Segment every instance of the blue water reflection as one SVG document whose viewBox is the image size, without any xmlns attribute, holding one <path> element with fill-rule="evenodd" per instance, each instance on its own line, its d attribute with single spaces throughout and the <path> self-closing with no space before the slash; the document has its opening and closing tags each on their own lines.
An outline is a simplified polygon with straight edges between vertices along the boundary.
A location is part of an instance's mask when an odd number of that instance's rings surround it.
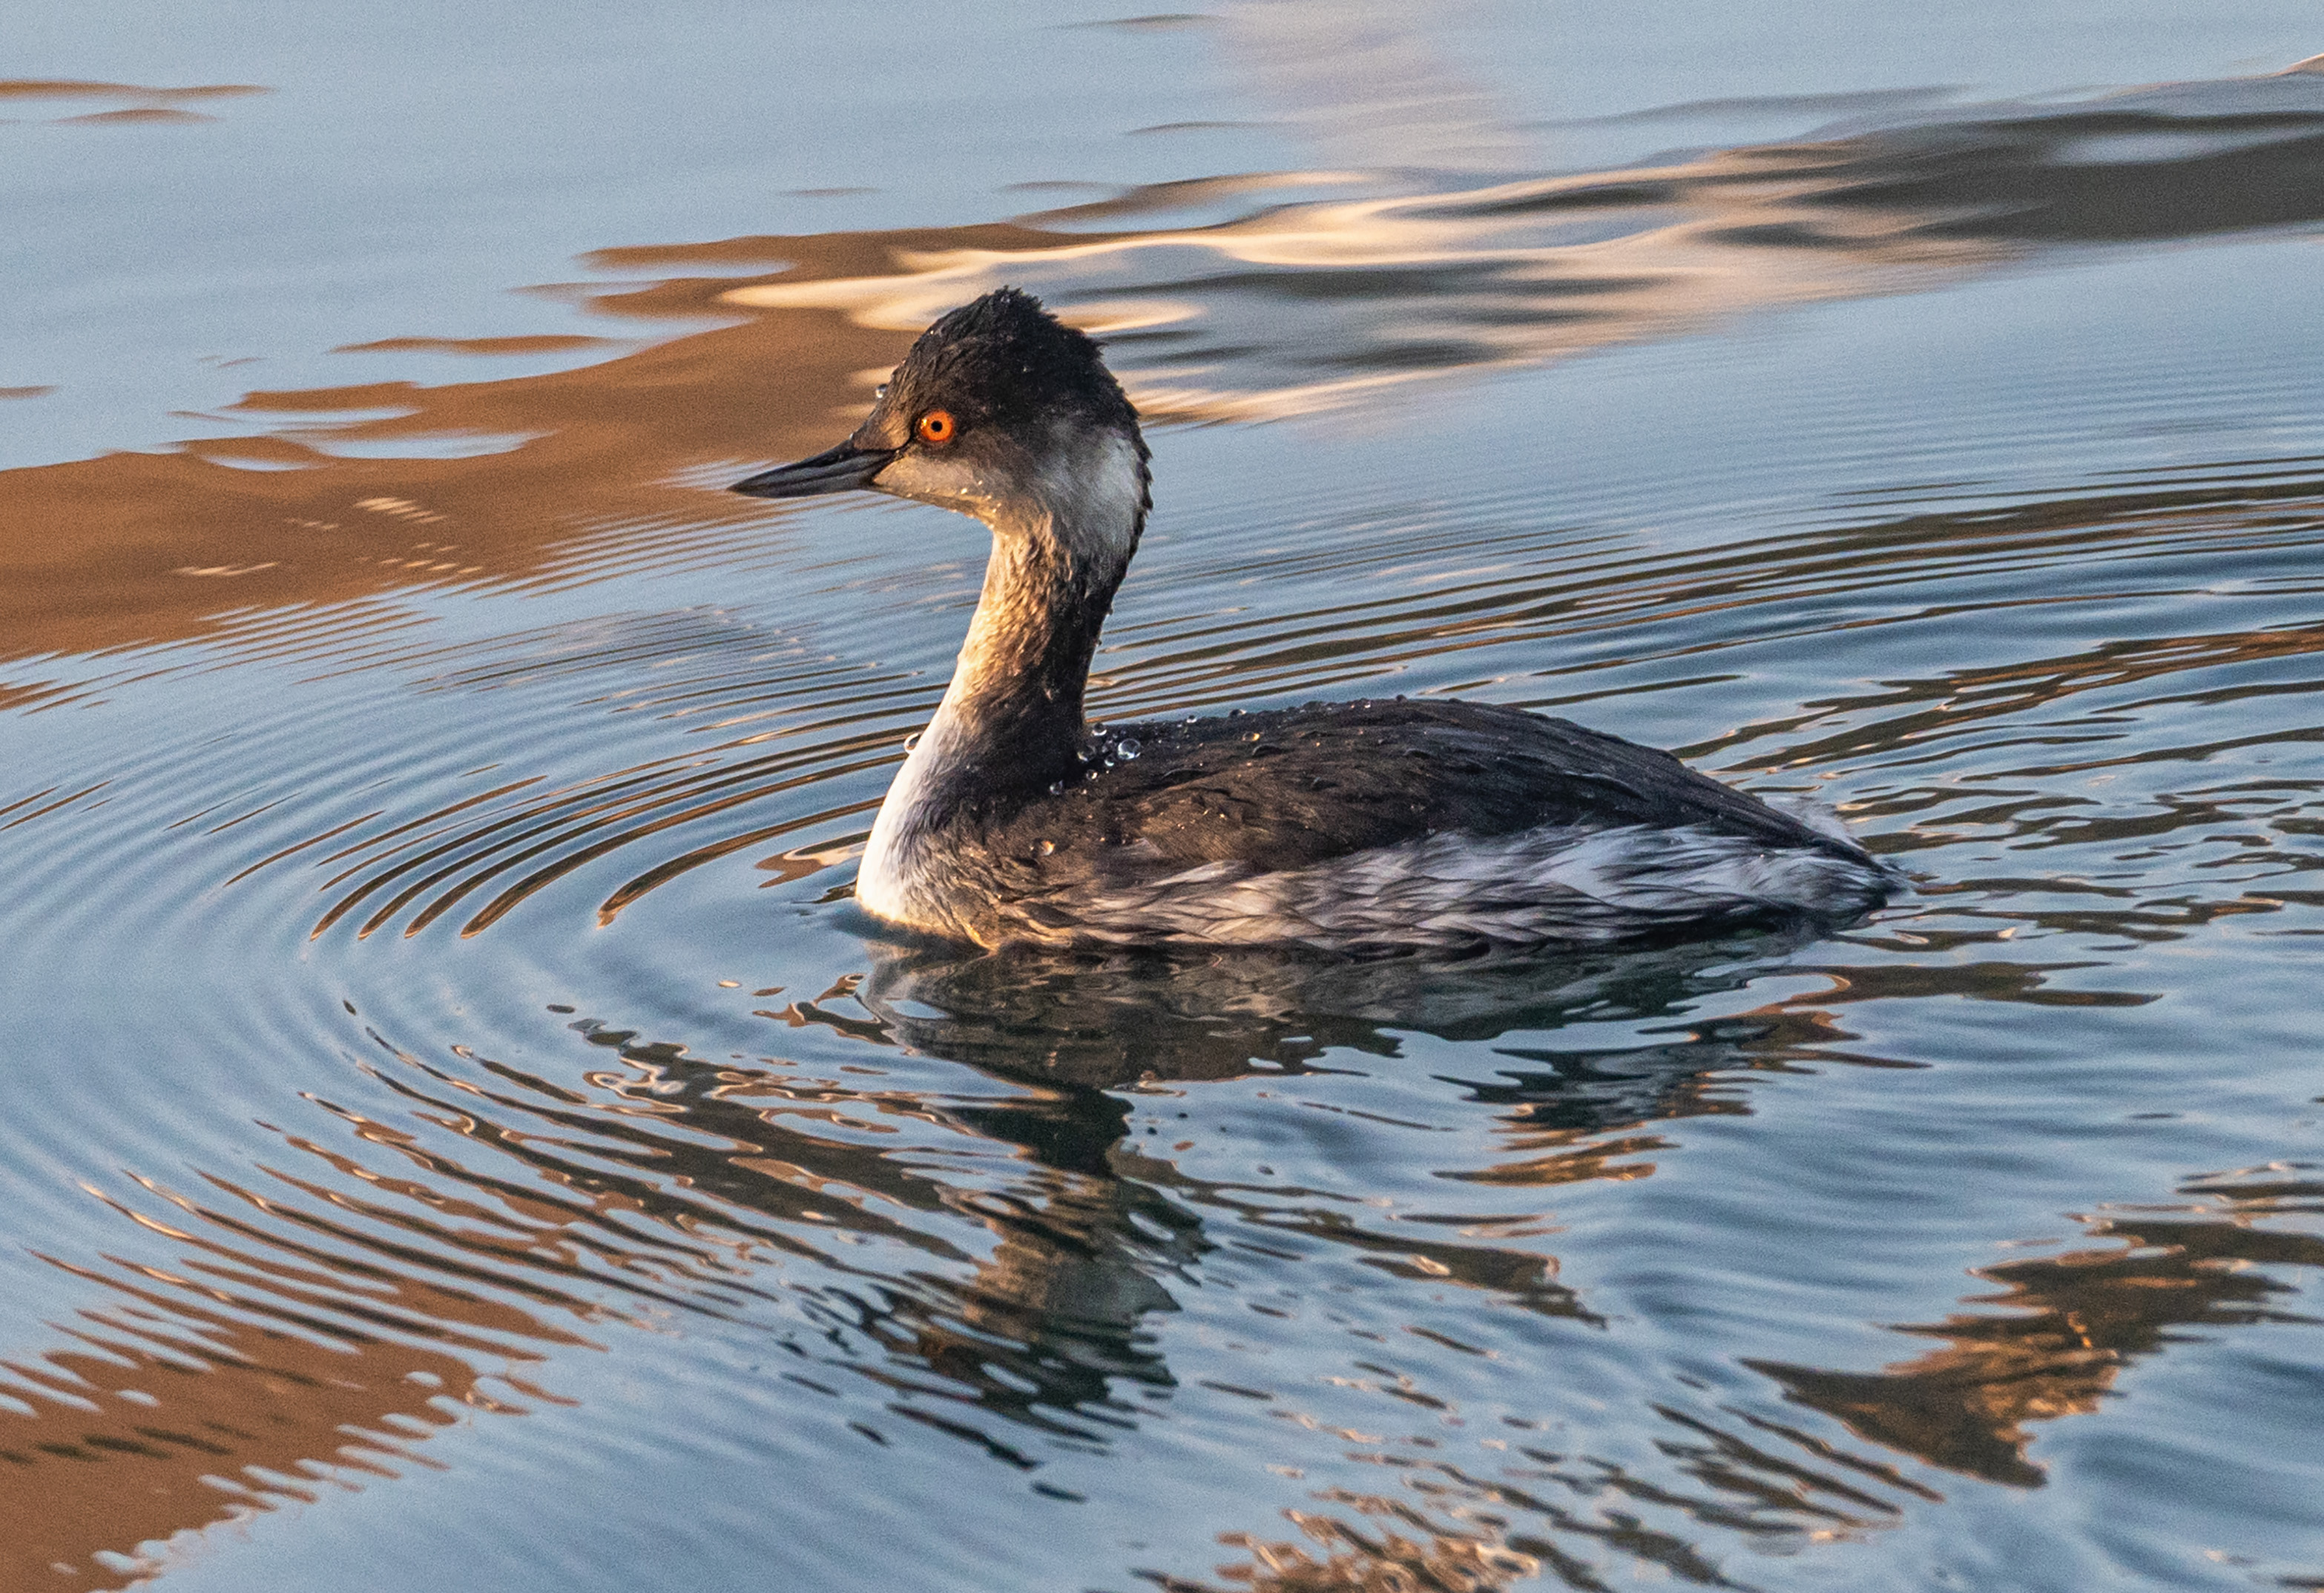
<svg viewBox="0 0 2324 1593">
<path fill-rule="evenodd" d="M 2319 1117 L 2313 1017 L 2324 410 L 2316 251 L 2324 96 L 2297 8 L 1982 8 L 1908 23 L 1842 8 L 1702 14 L 1239 5 L 1148 19 L 1037 8 L 536 17 L 201 8 L 199 29 L 116 5 L 28 20 L 0 184 L 28 224 L 5 347 L 8 644 L 0 653 L 0 1008 L 10 1015 L 0 1325 L 0 1582 L 71 1588 L 1249 1588 L 2307 1586 L 2324 1574 L 2315 1444 Z M 1916 889 L 1843 935 L 1466 962 L 971 956 L 890 943 L 847 900 L 870 812 L 948 674 L 982 553 L 971 527 L 905 505 L 764 509 L 715 489 L 829 434 L 929 313 L 1009 279 L 1102 328 L 1154 424 L 1158 511 L 1100 658 L 1094 711 L 1111 717 L 1387 691 L 1488 697 L 1602 723 L 1755 787 L 1832 800 Z"/>
</svg>

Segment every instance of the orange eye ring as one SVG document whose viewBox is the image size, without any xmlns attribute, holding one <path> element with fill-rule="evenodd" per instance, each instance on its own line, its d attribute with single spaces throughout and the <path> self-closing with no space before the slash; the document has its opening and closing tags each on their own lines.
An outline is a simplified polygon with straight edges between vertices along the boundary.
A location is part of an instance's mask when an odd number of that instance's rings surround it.
<svg viewBox="0 0 2324 1593">
<path fill-rule="evenodd" d="M 918 419 L 915 429 L 918 440 L 928 445 L 941 447 L 950 443 L 957 434 L 957 421 L 950 411 L 941 409 L 928 410 Z"/>
</svg>

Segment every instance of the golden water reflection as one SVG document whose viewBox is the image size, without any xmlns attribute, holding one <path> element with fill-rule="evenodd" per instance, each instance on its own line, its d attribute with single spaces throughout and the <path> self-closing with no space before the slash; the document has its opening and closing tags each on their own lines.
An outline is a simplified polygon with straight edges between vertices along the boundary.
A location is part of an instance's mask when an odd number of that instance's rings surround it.
<svg viewBox="0 0 2324 1593">
<path fill-rule="evenodd" d="M 2284 1309 L 2297 1289 L 2261 1267 L 2324 1266 L 2324 1237 L 2257 1227 L 2254 1210 L 2227 1207 L 2107 1216 L 2088 1221 L 2090 1237 L 2112 1243 L 1980 1268 L 1976 1275 L 2003 1289 L 1964 1302 L 1987 1309 L 1897 1331 L 1946 1341 L 1945 1347 L 1869 1375 L 1755 1362 L 1797 1402 L 1836 1416 L 1858 1436 L 1951 1470 L 2019 1487 L 2041 1486 L 2045 1469 L 2027 1456 L 2030 1424 L 2094 1413 L 2128 1367 L 2196 1328 L 2258 1322 L 2313 1322 L 2315 1318 Z"/>
<path fill-rule="evenodd" d="M 1342 1252 L 1390 1278 L 1471 1288 L 1548 1318 L 1597 1321 L 1519 1220 L 1463 1229 L 1393 1221 L 1346 1192 L 1200 1177 L 1130 1126 L 1138 1089 L 1253 1077 L 1289 1082 L 1328 1051 L 1394 1054 L 1388 1016 L 1474 1037 L 1581 1009 L 1610 1013 L 1732 982 L 1734 946 L 1449 971 L 1419 964 L 1219 963 L 1204 980 L 1162 981 L 1138 959 L 954 959 L 911 952 L 770 1017 L 786 1025 L 837 1025 L 871 1055 L 900 1048 L 974 1063 L 1001 1086 L 980 1097 L 884 1085 L 880 1072 L 709 1058 L 600 1020 L 575 1019 L 573 1036 L 604 1062 L 563 1082 L 457 1048 L 440 1061 L 377 1040 L 372 1074 L 403 1106 L 392 1115 L 309 1098 L 328 1133 L 277 1132 L 290 1160 L 184 1193 L 149 1182 L 106 1205 L 172 1255 L 58 1264 L 95 1294 L 60 1346 L 9 1361 L 0 1388 L 0 1451 L 14 1506 L 0 1515 L 0 1566 L 60 1586 L 123 1587 L 216 1524 L 432 1463 L 421 1445 L 465 1408 L 513 1415 L 553 1398 L 549 1361 L 668 1313 L 747 1323 L 792 1343 L 807 1384 L 871 1386 L 875 1420 L 947 1435 L 1015 1469 L 1038 1469 L 1037 1438 L 1102 1445 L 1148 1416 L 1131 1396 L 1178 1386 L 1150 1328 L 1227 1232 Z M 1490 1099 L 1523 1141 L 1526 1102 L 1561 1095 L 1572 1139 L 1676 1110 L 1665 1086 L 1736 1059 L 1717 1041 L 1691 1055 L 1680 1045 L 1506 1081 Z M 780 1326 L 788 1302 L 850 1348 L 815 1349 Z M 1028 1056 L 1028 1031 L 1057 1042 Z"/>
<path fill-rule="evenodd" d="M 1335 173 L 1292 173 L 1173 183 L 1013 222 L 605 249 L 588 258 L 597 270 L 651 277 L 567 289 L 593 312 L 642 325 L 653 345 L 564 373 L 429 387 L 396 381 L 246 396 L 217 421 L 244 429 L 178 447 L 0 473 L 0 519 L 47 529 L 0 547 L 0 575 L 14 603 L 5 656 L 21 658 L 226 633 L 281 605 L 338 605 L 447 583 L 581 578 L 605 564 L 635 569 L 739 534 L 767 512 L 703 491 L 744 465 L 824 442 L 929 318 L 1003 280 L 1044 292 L 1108 337 L 1142 408 L 1155 419 L 1217 419 L 1302 413 L 1416 377 L 1529 363 L 1694 329 L 1748 308 L 1919 289 L 2057 244 L 2199 236 L 2323 217 L 2324 75 L 2303 73 L 2158 89 L 2080 107 L 2003 112 L 1716 153 L 1675 165 L 1359 198 L 1268 199 L 1282 185 L 1330 186 Z M 417 334 L 364 348 L 541 351 L 539 338 L 455 344 Z M 1137 229 L 1121 224 L 1193 212 L 1197 220 Z"/>
<path fill-rule="evenodd" d="M 378 1042 L 356 1105 L 315 1097 L 276 1165 L 211 1173 L 196 1196 L 149 1183 L 111 1202 L 147 1251 L 57 1259 L 79 1310 L 0 1373 L 0 1580 L 121 1587 L 152 1548 L 285 1501 L 435 1463 L 427 1441 L 462 1412 L 540 1409 L 553 1362 L 656 1319 L 764 1333 L 882 1445 L 928 1433 L 1030 1475 L 1057 1441 L 1100 1451 L 1157 1414 L 1194 1373 L 1166 1331 L 1237 1252 L 1377 1283 L 1430 1344 L 1473 1358 L 1432 1307 L 1615 1343 L 1623 1320 L 1562 1271 L 1559 1203 L 1658 1174 L 1688 1147 L 1681 1122 L 1749 1113 L 1755 1072 L 1917 1065 L 1850 1028 L 1868 1003 L 1954 1001 L 2107 1016 L 2154 1003 L 2154 991 L 2087 988 L 2074 953 L 2008 955 L 2015 931 L 2157 941 L 2312 898 L 2271 885 L 2153 899 L 2158 886 L 1954 873 L 1905 929 L 1824 949 L 1721 946 L 1497 966 L 973 960 L 876 947 L 862 971 L 762 1010 L 759 1049 L 726 1054 L 615 1015 L 555 1026 L 589 1062 L 520 1066 L 493 1037 Z M 0 515 L 48 530 L 0 546 L 14 620 L 0 708 L 60 703 L 105 649 L 217 637 L 254 650 L 392 623 L 398 596 L 447 585 L 584 581 L 786 534 L 768 511 L 712 492 L 747 464 L 825 443 L 927 315 L 1000 279 L 1029 282 L 1104 329 L 1154 414 L 1194 422 L 1305 412 L 1373 388 L 1691 330 L 1749 307 L 1916 289 L 2070 243 L 2183 237 L 2323 216 L 2324 115 L 2268 78 L 2116 106 L 1859 131 L 1662 166 L 1405 193 L 1327 171 L 1167 185 L 1012 223 L 605 251 L 576 298 L 641 339 L 383 339 L 364 353 L 615 355 L 547 377 L 249 393 L 232 416 L 249 434 L 0 474 Z M 2193 1183 L 2176 1211 L 2106 1211 L 2076 1249 L 1986 1268 L 1961 1312 L 1895 1331 L 1935 1347 L 1871 1372 L 1754 1358 L 1767 1400 L 1653 1404 L 1646 1459 L 1591 1454 L 1512 1395 L 1486 1465 L 1397 1431 L 1359 1440 L 1278 1387 L 1226 1389 L 1280 1407 L 1283 1463 L 1379 1468 L 1379 1487 L 1316 1487 L 1281 1532 L 1230 1531 L 1223 1586 L 1286 1588 L 1602 1585 L 1610 1563 L 1717 1587 L 1722 1550 L 1873 1534 L 1942 1498 L 1926 1469 L 2015 1488 L 2040 1483 L 2039 1424 L 2098 1412 L 2130 1367 L 2190 1329 L 2290 1320 L 2282 1275 L 2324 1255 L 2271 1220 L 2313 1207 L 2314 1188 L 2290 1174 Z M 393 654 L 421 692 L 462 693 L 701 656 L 632 690 L 628 708 L 711 713 L 721 737 L 561 783 L 524 771 L 347 813 L 288 808 L 301 830 L 232 876 L 315 864 L 330 880 L 317 930 L 488 926 L 556 872 L 650 835 L 663 852 L 600 901 L 600 921 L 704 859 L 782 840 L 769 872 L 794 882 L 844 860 L 862 810 L 817 785 L 886 760 L 918 686 L 696 611 Z M 1524 623 L 1626 628 L 1831 590 L 2269 548 L 2292 560 L 2317 538 L 2317 461 L 2277 458 L 2056 493 L 2031 505 L 1894 513 L 1852 529 L 1609 563 L 1597 547 L 1363 606 L 1318 605 L 1229 658 L 1199 615 L 1157 640 L 1144 690 L 1187 702 L 1310 681 L 1325 667 L 1485 647 Z M 1995 833 L 2014 850 L 2236 833 L 2237 866 L 2304 869 L 2283 840 L 2312 831 L 2315 782 L 2221 777 L 2128 814 L 2048 778 L 2229 753 L 2236 736 L 2156 732 L 2190 673 L 2311 659 L 2324 633 L 2300 620 L 2098 641 L 2008 637 L 2015 656 L 1918 670 L 1841 703 L 1797 704 L 1703 748 L 1739 768 L 1964 760 L 1988 747 L 2031 765 L 1975 792 L 1892 786 L 1874 811 L 1916 821 L 1883 844 L 1924 852 Z M 1366 1110 L 1362 1068 L 1406 1061 L 1417 1036 L 1475 1049 L 1374 1118 L 1425 1147 L 1286 1178 L 1218 1133 L 1155 1134 L 1161 1100 L 1296 1085 Z M 1365 1394 L 1435 1415 L 1455 1397 L 1315 1350 Z M 1759 957 L 1820 988 L 1696 1020 L 1750 980 Z M 79 810 L 98 783 L 1 796 L 0 826 Z M 2043 723 L 2053 705 L 2144 691 L 2114 723 Z M 1609 1022 L 1644 1033 L 1570 1048 L 1508 1036 Z M 808 704 L 815 733 L 754 749 L 776 703 Z M 731 832 L 669 841 L 677 824 L 765 803 Z M 1352 556 L 1337 547 L 1284 557 L 1286 582 Z M 2118 603 L 2116 585 L 2025 601 Z M 1376 1191 L 1409 1171 L 1425 1197 Z"/>
<path fill-rule="evenodd" d="M 19 1579 L 118 1588 L 220 1522 L 430 1463 L 424 1441 L 464 1408 L 513 1414 L 556 1398 L 548 1363 L 650 1317 L 753 1323 L 793 1350 L 802 1386 L 867 1403 L 857 1428 L 886 1443 L 916 1428 L 1038 1475 L 1046 1441 L 1103 1448 L 1152 1418 L 1180 1379 L 1155 1331 L 1222 1245 L 1321 1247 L 1422 1294 L 1448 1287 L 1597 1332 L 1615 1326 L 1558 1277 L 1542 1189 L 1652 1176 L 1659 1123 L 1750 1109 L 1737 1083 L 1758 1070 L 1832 1065 L 1850 1042 L 1843 1006 L 1797 994 L 1621 1051 L 1494 1047 L 1506 1064 L 1485 1079 L 1439 1079 L 1482 1130 L 1431 1175 L 1489 1199 L 1459 1214 L 1378 1210 L 1368 1192 L 1287 1184 L 1240 1159 L 1221 1177 L 1134 1128 L 1144 1100 L 1189 1083 L 1320 1082 L 1419 1031 L 1473 1042 L 1614 1016 L 1648 1018 L 1739 984 L 1783 944 L 1765 936 L 1650 953 L 1468 967 L 1219 960 L 1162 975 L 1144 958 L 951 957 L 914 949 L 766 1017 L 781 1027 L 822 1027 L 867 1057 L 855 1068 L 698 1056 L 683 1045 L 585 1017 L 570 1032 L 604 1062 L 554 1079 L 456 1047 L 439 1061 L 380 1041 L 374 1075 L 403 1106 L 395 1115 L 312 1100 L 331 1134 L 280 1136 L 294 1159 L 252 1182 L 211 1175 L 198 1198 L 150 1184 L 112 1208 L 177 1250 L 170 1261 L 60 1263 L 96 1296 L 56 1348 L 7 1363 L 0 1450 L 13 1475 L 0 1559 Z M 1720 1545 L 1737 1538 L 1776 1548 L 1886 1530 L 1941 1493 L 1872 1452 L 1737 1405 L 1657 1405 L 1663 1465 L 1650 1470 L 1558 1443 L 1517 1399 L 1480 1465 L 1425 1437 L 1366 1436 L 1302 1417 L 1324 1450 L 1394 1472 L 1396 1490 L 1318 1489 L 1282 1539 L 1230 1532 L 1218 1586 L 1275 1588 L 1500 1588 L 1545 1574 L 1588 1588 L 1613 1557 L 1701 1586 L 1726 1586 Z M 1900 1329 L 1947 1345 L 1874 1375 L 1746 1360 L 1785 1394 L 1880 1450 L 2008 1486 L 2038 1483 L 2025 1426 L 2095 1410 L 2123 1368 L 2190 1325 L 2285 1320 L 2273 1268 L 2324 1264 L 2319 1240 L 2261 1225 L 2315 1207 L 2315 1184 L 2261 1173 L 2190 1185 L 2198 1205 L 2091 1219 L 2097 1246 L 1981 1270 L 2005 1290 L 1941 1325 Z M 967 1062 L 997 1086 L 982 1095 L 885 1082 L 882 1055 Z M 1423 1412 L 1457 1409 L 1409 1377 L 1381 1392 Z M 1876 974 L 1826 967 L 1838 996 L 1877 989 Z M 1301 1414 L 1293 1386 L 1241 1392 Z M 822 1326 L 815 1340 L 784 1329 L 786 1302 Z M 1213 1584 L 1156 1574 L 1187 1593 Z"/>
<path fill-rule="evenodd" d="M 503 1295 L 318 1248 L 244 1190 L 220 1185 L 244 1214 L 178 1197 L 168 1219 L 117 1210 L 185 1247 L 168 1265 L 54 1263 L 88 1285 L 97 1303 L 80 1308 L 61 1348 L 0 1363 L 0 1479 L 8 1505 L 0 1517 L 0 1586 L 117 1588 L 156 1571 L 195 1534 L 251 1515 L 436 1464 L 420 1446 L 470 1409 L 513 1413 L 554 1396 L 521 1377 L 553 1348 L 589 1344 L 578 1332 L 549 1325 Z M 488 1392 L 476 1366 L 482 1358 L 503 1392 Z"/>
</svg>

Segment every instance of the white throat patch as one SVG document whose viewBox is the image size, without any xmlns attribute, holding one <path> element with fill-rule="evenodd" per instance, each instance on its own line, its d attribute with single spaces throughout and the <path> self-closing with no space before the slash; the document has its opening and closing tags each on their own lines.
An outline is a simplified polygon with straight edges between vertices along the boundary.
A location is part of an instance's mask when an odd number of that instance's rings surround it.
<svg viewBox="0 0 2324 1593">
<path fill-rule="evenodd" d="M 1073 447 L 1058 449 L 1041 478 L 1041 493 L 1052 515 L 1053 535 L 1077 557 L 1125 562 L 1133 551 L 1148 498 L 1148 481 L 1137 444 L 1131 438 L 1111 431 L 1084 435 Z"/>
</svg>

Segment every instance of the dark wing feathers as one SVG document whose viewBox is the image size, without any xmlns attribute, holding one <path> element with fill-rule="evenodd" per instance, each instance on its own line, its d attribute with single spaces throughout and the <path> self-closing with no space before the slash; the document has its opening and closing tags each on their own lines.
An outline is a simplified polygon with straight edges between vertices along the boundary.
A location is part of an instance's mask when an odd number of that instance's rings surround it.
<svg viewBox="0 0 2324 1593">
<path fill-rule="evenodd" d="M 1115 726 L 1093 743 L 1096 760 L 1083 781 L 1011 812 L 985 812 L 977 841 L 997 858 L 1040 856 L 1045 878 L 1116 871 L 1129 847 L 1146 874 L 1231 859 L 1263 871 L 1300 867 L 1445 831 L 1490 837 L 1541 826 L 1692 825 L 1763 841 L 1772 848 L 1812 850 L 1859 860 L 1858 849 L 1688 769 L 1670 755 L 1559 720 L 1485 704 L 1403 700 L 1325 704 L 1174 723 Z"/>
</svg>

